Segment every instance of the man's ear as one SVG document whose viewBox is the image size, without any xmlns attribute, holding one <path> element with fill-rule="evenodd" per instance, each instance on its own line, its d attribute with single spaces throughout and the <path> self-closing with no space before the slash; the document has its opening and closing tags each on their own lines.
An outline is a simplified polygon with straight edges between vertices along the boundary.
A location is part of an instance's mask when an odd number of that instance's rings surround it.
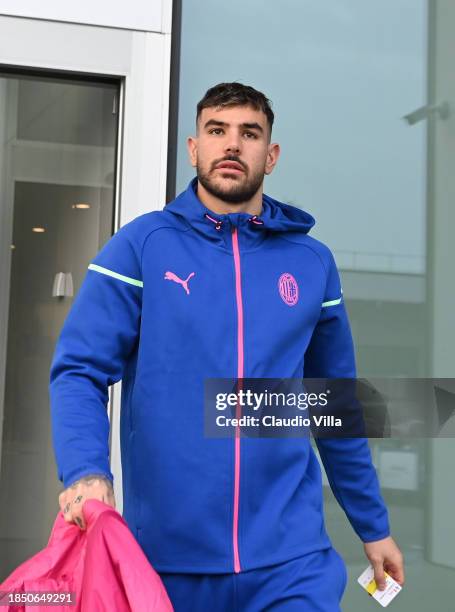
<svg viewBox="0 0 455 612">
<path fill-rule="evenodd" d="M 266 160 L 265 170 L 265 174 L 268 175 L 272 172 L 278 160 L 280 153 L 280 145 L 277 143 L 273 143 L 268 146 L 268 152 Z"/>
<path fill-rule="evenodd" d="M 196 168 L 197 162 L 197 144 L 198 140 L 197 137 L 193 137 L 191 136 L 187 138 L 187 148 L 190 161 L 191 165 Z"/>
</svg>

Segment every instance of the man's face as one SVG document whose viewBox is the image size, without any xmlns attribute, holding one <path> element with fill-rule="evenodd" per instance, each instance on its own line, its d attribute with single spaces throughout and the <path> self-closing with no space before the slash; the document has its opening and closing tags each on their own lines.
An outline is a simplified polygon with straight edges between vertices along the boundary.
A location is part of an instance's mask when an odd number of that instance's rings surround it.
<svg viewBox="0 0 455 612">
<path fill-rule="evenodd" d="M 278 144 L 269 144 L 269 127 L 264 113 L 249 106 L 218 107 L 203 108 L 198 123 L 198 134 L 196 138 L 190 137 L 187 142 L 191 163 L 197 170 L 198 180 L 209 193 L 229 203 L 240 203 L 250 200 L 257 192 L 262 185 L 265 174 L 270 174 L 278 158 L 279 148 Z"/>
</svg>

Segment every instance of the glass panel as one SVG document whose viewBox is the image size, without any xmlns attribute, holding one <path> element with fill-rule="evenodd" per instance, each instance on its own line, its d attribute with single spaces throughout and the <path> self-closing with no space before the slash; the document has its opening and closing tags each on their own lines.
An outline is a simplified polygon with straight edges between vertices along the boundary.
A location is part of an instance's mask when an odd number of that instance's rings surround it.
<svg viewBox="0 0 455 612">
<path fill-rule="evenodd" d="M 273 102 L 275 117 L 273 140 L 280 143 L 283 150 L 277 168 L 265 181 L 265 193 L 313 213 L 317 222 L 312 234 L 329 245 L 339 266 L 355 342 L 359 377 L 454 377 L 455 348 L 455 284 L 453 280 L 455 208 L 452 201 L 455 192 L 453 111 L 444 116 L 444 102 L 452 111 L 455 106 L 455 81 L 453 74 L 455 3 L 420 0 L 406 0 L 366 3 L 359 0 L 331 2 L 285 0 L 277 5 L 252 0 L 246 4 L 236 0 L 222 6 L 207 0 L 189 0 L 182 3 L 176 192 L 183 190 L 194 173 L 187 159 L 185 136 L 195 133 L 196 104 L 208 88 L 222 81 L 239 81 L 263 91 Z M 435 607 L 453 609 L 455 530 L 449 516 L 455 506 L 455 472 L 446 468 L 455 462 L 455 440 L 408 441 L 371 440 L 373 456 L 390 514 L 393 533 L 405 556 L 407 572 L 406 592 L 392 604 L 397 611 L 425 611 Z M 342 609 L 363 611 L 368 605 L 356 579 L 367 565 L 362 546 L 325 482 L 327 527 L 334 543 L 348 564 L 349 580 Z M 406 120 L 406 116 L 423 107 L 422 112 Z"/>
<path fill-rule="evenodd" d="M 49 369 L 55 343 L 72 301 L 80 286 L 89 262 L 112 233 L 114 225 L 114 185 L 118 120 L 114 98 L 118 95 L 118 84 L 111 82 L 74 81 L 62 78 L 9 75 L 0 75 L 0 219 L 0 277 L 1 289 L 0 314 L 0 416 L 3 412 L 3 432 L 1 436 L 0 517 L 0 581 L 24 560 L 46 545 L 58 509 L 58 494 L 63 488 L 57 477 L 51 441 L 48 394 Z"/>
<path fill-rule="evenodd" d="M 114 148 L 116 135 L 116 114 L 112 112 L 113 106 L 113 90 L 103 84 L 92 83 L 89 88 L 84 82 L 66 81 L 64 85 L 51 79 L 38 80 L 31 78 L 22 78 L 18 83 L 17 132 L 17 138 L 32 141 L 63 143 L 74 145 L 88 145 Z M 35 120 L 39 115 L 39 121 Z"/>
</svg>

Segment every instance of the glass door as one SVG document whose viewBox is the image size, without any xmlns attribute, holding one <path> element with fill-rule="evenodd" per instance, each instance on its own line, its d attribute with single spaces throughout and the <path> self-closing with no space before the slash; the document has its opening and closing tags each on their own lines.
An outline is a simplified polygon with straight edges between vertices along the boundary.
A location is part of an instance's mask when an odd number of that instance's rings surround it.
<svg viewBox="0 0 455 612">
<path fill-rule="evenodd" d="M 71 78 L 65 75 L 5 73 L 0 71 L 0 581 L 22 562 L 46 545 L 52 525 L 58 511 L 58 494 L 63 488 L 57 477 L 51 441 L 48 389 L 49 371 L 55 343 L 72 301 L 80 286 L 89 262 L 115 229 L 116 170 L 118 155 L 120 81 L 115 79 Z"/>
</svg>

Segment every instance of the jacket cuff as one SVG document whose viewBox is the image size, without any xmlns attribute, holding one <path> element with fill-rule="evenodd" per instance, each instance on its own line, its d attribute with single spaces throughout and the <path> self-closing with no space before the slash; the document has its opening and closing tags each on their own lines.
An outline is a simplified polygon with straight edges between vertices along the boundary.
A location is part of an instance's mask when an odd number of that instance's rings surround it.
<svg viewBox="0 0 455 612">
<path fill-rule="evenodd" d="M 374 542 L 385 538 L 390 536 L 390 529 L 388 528 L 382 532 L 372 533 L 364 536 L 360 536 L 361 539 L 364 544 Z"/>
</svg>

